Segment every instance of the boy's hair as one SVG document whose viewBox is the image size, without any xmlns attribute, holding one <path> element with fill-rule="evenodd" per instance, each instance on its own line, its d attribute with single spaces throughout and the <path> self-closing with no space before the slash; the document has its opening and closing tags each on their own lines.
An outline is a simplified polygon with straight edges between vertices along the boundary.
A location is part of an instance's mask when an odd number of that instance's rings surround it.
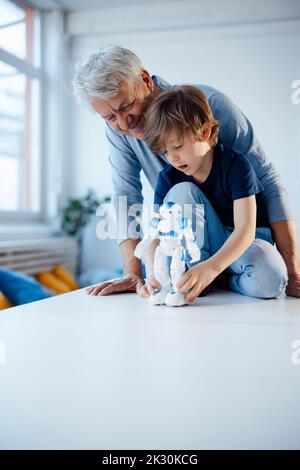
<svg viewBox="0 0 300 470">
<path fill-rule="evenodd" d="M 175 130 L 181 138 L 188 133 L 196 140 L 201 140 L 203 123 L 209 123 L 212 127 L 211 134 L 209 142 L 212 147 L 216 145 L 218 140 L 219 125 L 217 121 L 214 117 L 207 98 L 199 89 L 190 85 L 182 85 L 174 87 L 170 90 L 161 93 L 153 102 L 150 106 L 146 114 L 145 125 L 145 140 L 153 153 L 160 154 L 165 152 L 165 141 L 167 134 L 171 131 Z"/>
</svg>

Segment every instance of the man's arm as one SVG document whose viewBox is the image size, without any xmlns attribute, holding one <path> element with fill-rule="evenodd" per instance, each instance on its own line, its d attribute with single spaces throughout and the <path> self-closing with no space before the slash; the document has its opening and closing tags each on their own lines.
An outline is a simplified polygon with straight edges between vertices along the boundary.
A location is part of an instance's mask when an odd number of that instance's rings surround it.
<svg viewBox="0 0 300 470">
<path fill-rule="evenodd" d="M 130 228 L 132 228 L 131 223 L 135 217 L 129 215 L 129 210 L 132 205 L 136 204 L 140 204 L 142 209 L 143 200 L 141 179 L 140 178 L 141 166 L 137 157 L 125 137 L 106 124 L 106 136 L 113 186 L 112 204 L 113 204 L 116 212 L 117 236 L 119 244 L 128 239 L 133 238 Z M 139 233 L 140 237 L 142 237 L 142 232 Z"/>
<path fill-rule="evenodd" d="M 132 204 L 143 203 L 142 188 L 140 178 L 140 174 L 141 168 L 139 162 L 124 137 L 106 125 L 106 133 L 112 176 L 114 190 L 113 201 L 116 213 L 117 232 L 119 245 L 123 260 L 124 275 L 118 279 L 104 282 L 96 286 L 87 289 L 87 293 L 91 295 L 108 295 L 120 292 L 135 292 L 138 287 L 144 284 L 140 260 L 134 257 L 134 250 L 140 239 L 136 239 L 130 238 L 129 227 L 134 218 L 128 215 L 128 209 Z M 126 195 L 126 207 L 121 207 L 119 198 Z M 120 215 L 122 220 L 119 219 Z"/>
<path fill-rule="evenodd" d="M 273 164 L 268 159 L 261 145 L 255 137 L 251 123 L 235 104 L 223 93 L 217 92 L 209 100 L 214 115 L 217 119 L 220 125 L 219 141 L 224 145 L 232 148 L 236 151 L 244 155 L 251 163 L 257 175 L 264 188 L 264 201 L 267 209 L 269 221 L 273 232 L 273 236 L 278 250 L 281 254 L 286 264 L 289 277 L 289 282 L 286 291 L 287 295 L 300 297 L 300 271 L 298 255 L 298 249 L 295 225 L 292 216 L 288 199 L 287 192 L 283 186 L 279 175 Z"/>
<path fill-rule="evenodd" d="M 278 250 L 282 256 L 286 264 L 288 272 L 289 280 L 286 290 L 287 295 L 291 296 L 300 297 L 300 277 L 299 256 L 295 224 L 292 220 L 290 220 L 271 223 L 271 227 L 276 244 Z"/>
</svg>

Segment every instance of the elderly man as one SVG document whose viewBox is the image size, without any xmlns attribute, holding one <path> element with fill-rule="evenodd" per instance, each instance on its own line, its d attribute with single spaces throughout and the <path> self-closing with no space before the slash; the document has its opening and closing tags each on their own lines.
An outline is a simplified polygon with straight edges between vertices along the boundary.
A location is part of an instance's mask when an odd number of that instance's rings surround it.
<svg viewBox="0 0 300 470">
<path fill-rule="evenodd" d="M 164 90 L 168 89 L 172 86 L 157 76 L 152 76 L 143 67 L 138 57 L 130 50 L 117 46 L 109 46 L 90 56 L 86 63 L 78 67 L 73 80 L 73 90 L 79 98 L 88 102 L 92 107 L 106 122 L 106 132 L 114 189 L 113 201 L 117 209 L 121 196 L 127 196 L 127 207 L 143 201 L 140 172 L 142 169 L 154 189 L 159 173 L 167 163 L 165 156 L 155 156 L 149 149 L 144 141 L 144 117 L 149 104 Z M 248 158 L 264 188 L 265 200 L 269 221 L 277 247 L 287 266 L 289 281 L 286 291 L 287 295 L 300 297 L 300 276 L 295 225 L 291 215 L 286 191 L 282 186 L 279 175 L 265 154 L 254 133 L 251 123 L 233 102 L 223 93 L 209 86 L 199 85 L 198 88 L 207 96 L 211 109 L 220 126 L 219 142 Z M 139 240 L 127 230 L 119 230 L 118 237 L 124 263 L 124 276 L 117 280 L 103 283 L 87 291 L 90 295 L 107 295 L 119 292 L 135 291 L 142 295 L 147 295 L 140 262 L 132 255 Z M 127 223 L 128 228 L 133 217 L 126 213 Z"/>
</svg>

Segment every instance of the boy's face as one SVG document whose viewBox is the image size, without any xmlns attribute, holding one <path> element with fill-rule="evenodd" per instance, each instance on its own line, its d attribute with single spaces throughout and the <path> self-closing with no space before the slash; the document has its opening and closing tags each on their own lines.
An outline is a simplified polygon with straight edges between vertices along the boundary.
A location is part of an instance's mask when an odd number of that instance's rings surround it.
<svg viewBox="0 0 300 470">
<path fill-rule="evenodd" d="M 146 70 L 141 70 L 141 74 L 137 83 L 124 83 L 119 94 L 112 98 L 107 99 L 93 98 L 90 102 L 95 111 L 110 124 L 111 127 L 125 135 L 131 136 L 140 140 L 144 140 L 144 115 L 149 105 L 157 94 L 150 75 Z"/>
<path fill-rule="evenodd" d="M 192 135 L 187 134 L 181 138 L 176 131 L 172 131 L 167 135 L 165 143 L 166 147 L 165 155 L 171 165 L 180 171 L 190 176 L 197 176 L 205 171 L 209 162 L 208 161 L 212 153 L 212 149 L 208 142 L 210 134 L 210 125 L 209 128 L 203 129 L 203 136 L 201 141 L 199 140 L 195 141 Z"/>
</svg>

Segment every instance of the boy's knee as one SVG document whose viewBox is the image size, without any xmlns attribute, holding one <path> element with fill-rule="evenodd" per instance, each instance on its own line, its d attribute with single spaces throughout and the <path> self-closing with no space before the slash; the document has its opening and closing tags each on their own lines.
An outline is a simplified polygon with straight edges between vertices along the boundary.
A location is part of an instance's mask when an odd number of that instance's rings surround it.
<svg viewBox="0 0 300 470">
<path fill-rule="evenodd" d="M 287 274 L 282 270 L 270 270 L 263 276 L 258 280 L 257 285 L 257 289 L 258 297 L 263 298 L 269 299 L 278 297 L 285 292 L 285 290 L 288 280 Z"/>
<path fill-rule="evenodd" d="M 203 194 L 198 186 L 191 182 L 182 182 L 175 185 L 170 189 L 165 198 L 163 202 L 172 202 L 181 204 L 198 203 L 203 203 Z"/>
<path fill-rule="evenodd" d="M 249 287 L 255 291 L 255 297 L 266 298 L 275 298 L 284 293 L 288 280 L 287 269 L 283 259 L 274 246 L 264 240 L 255 239 L 252 245 L 247 251 L 247 264 L 245 268 L 245 274 L 249 279 Z"/>
</svg>

